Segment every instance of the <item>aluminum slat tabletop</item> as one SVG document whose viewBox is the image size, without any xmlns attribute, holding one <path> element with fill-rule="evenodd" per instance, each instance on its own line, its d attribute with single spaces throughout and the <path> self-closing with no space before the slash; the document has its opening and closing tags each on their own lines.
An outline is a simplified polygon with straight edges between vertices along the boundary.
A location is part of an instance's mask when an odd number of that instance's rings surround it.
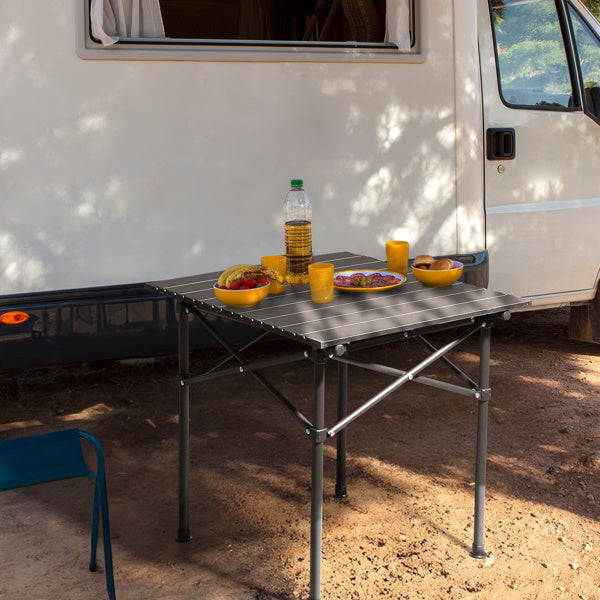
<svg viewBox="0 0 600 600">
<path fill-rule="evenodd" d="M 245 309 L 229 308 L 216 298 L 212 287 L 221 271 L 200 275 L 147 283 L 148 287 L 158 292 L 170 295 L 208 313 L 244 322 L 257 328 L 273 331 L 283 336 L 293 338 L 316 348 L 324 348 L 401 332 L 409 332 L 433 326 L 459 322 L 484 315 L 498 314 L 526 305 L 526 300 L 459 282 L 447 287 L 433 288 L 424 286 L 409 273 L 405 283 L 388 291 L 369 293 L 359 293 L 335 290 L 334 299 L 330 304 L 318 305 L 311 302 L 309 285 L 290 287 L 283 294 L 267 296 L 258 306 Z M 320 262 L 333 262 L 336 271 L 349 270 L 386 270 L 386 263 L 372 258 L 345 252 L 315 256 Z"/>
<path fill-rule="evenodd" d="M 346 497 L 346 427 L 409 381 L 468 396 L 477 401 L 477 426 L 474 527 L 471 557 L 484 558 L 484 522 L 488 405 L 491 395 L 489 379 L 491 327 L 495 317 L 508 318 L 511 310 L 526 306 L 528 302 L 520 298 L 458 282 L 446 287 L 434 288 L 424 286 L 409 273 L 405 283 L 389 290 L 370 293 L 360 293 L 336 290 L 331 304 L 318 305 L 311 302 L 309 285 L 289 287 L 281 294 L 268 296 L 255 307 L 240 309 L 228 307 L 216 298 L 213 287 L 222 271 L 147 283 L 148 288 L 175 298 L 178 312 L 179 360 L 179 514 L 178 542 L 191 541 L 189 522 L 189 392 L 192 384 L 216 376 L 236 376 L 241 372 L 250 373 L 299 422 L 312 444 L 310 564 L 309 600 L 321 600 L 321 585 L 324 443 L 336 436 L 337 462 L 335 497 Z M 305 417 L 259 370 L 264 367 L 308 358 L 314 363 L 312 417 Z M 414 338 L 431 354 L 406 372 L 393 366 L 375 364 L 351 356 L 355 350 L 403 339 Z M 189 313 L 194 314 L 229 353 L 229 357 L 192 376 L 189 372 Z M 381 372 L 392 377 L 393 381 L 348 414 L 348 370 L 350 366 Z M 308 347 L 311 351 L 249 363 L 242 352 L 268 333 L 293 339 Z M 446 354 L 475 333 L 479 333 L 479 377 L 476 383 L 448 359 Z M 354 270 L 387 270 L 386 262 L 349 252 L 341 252 L 315 256 L 315 261 L 335 263 L 335 271 Z M 211 315 L 241 322 L 256 330 L 256 335 L 243 346 L 231 344 L 210 319 Z M 338 365 L 337 422 L 331 425 L 325 424 L 325 366 L 332 360 Z M 435 361 L 442 361 L 460 381 L 460 385 L 426 377 L 421 373 Z M 452 341 L 437 349 L 424 335 L 443 329 L 456 329 Z M 240 363 L 239 367 L 223 368 L 231 357 Z"/>
</svg>

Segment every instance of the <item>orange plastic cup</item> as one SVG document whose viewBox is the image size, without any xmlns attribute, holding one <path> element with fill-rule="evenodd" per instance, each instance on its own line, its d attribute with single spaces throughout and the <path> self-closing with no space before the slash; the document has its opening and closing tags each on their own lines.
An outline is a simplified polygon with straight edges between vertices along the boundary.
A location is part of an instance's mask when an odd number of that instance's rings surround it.
<svg viewBox="0 0 600 600">
<path fill-rule="evenodd" d="M 285 279 L 286 275 L 286 255 L 270 255 L 262 257 L 261 262 L 262 266 L 271 268 L 279 272 Z M 282 293 L 285 289 L 285 284 L 281 284 L 271 281 L 269 288 L 269 294 L 273 295 Z"/>
<path fill-rule="evenodd" d="M 334 286 L 334 265 L 331 263 L 313 263 L 308 266 L 309 281 L 311 294 L 311 298 L 314 303 L 322 304 L 331 302 L 333 298 Z"/>
<path fill-rule="evenodd" d="M 408 268 L 409 242 L 405 241 L 388 241 L 386 244 L 386 251 L 388 267 L 389 271 L 402 274 L 402 275 L 406 276 Z"/>
</svg>

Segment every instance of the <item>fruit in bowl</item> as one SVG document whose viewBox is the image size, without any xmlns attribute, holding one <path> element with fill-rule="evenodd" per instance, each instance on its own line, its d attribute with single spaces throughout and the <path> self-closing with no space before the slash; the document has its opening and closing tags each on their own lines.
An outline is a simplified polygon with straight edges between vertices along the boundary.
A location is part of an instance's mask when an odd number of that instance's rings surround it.
<svg viewBox="0 0 600 600">
<path fill-rule="evenodd" d="M 229 285 L 230 287 L 216 283 L 213 287 L 216 297 L 222 302 L 230 307 L 241 308 L 248 308 L 254 306 L 263 300 L 267 296 L 270 286 L 270 282 L 267 278 L 249 279 L 240 278 L 239 280 L 233 280 Z"/>
<path fill-rule="evenodd" d="M 213 287 L 217 298 L 226 305 L 238 308 L 246 308 L 254 306 L 264 299 L 268 294 L 271 281 L 283 284 L 285 280 L 284 276 L 276 270 L 260 265 L 243 264 L 230 267 L 221 273 L 217 282 Z"/>
<path fill-rule="evenodd" d="M 271 281 L 281 284 L 285 284 L 285 276 L 274 269 L 260 265 L 243 264 L 230 267 L 221 273 L 218 279 L 217 285 L 222 289 L 233 289 L 231 286 L 235 281 L 248 280 L 254 279 L 256 281 L 262 278 Z M 243 285 L 241 285 L 237 289 Z"/>
<path fill-rule="evenodd" d="M 245 290 L 259 288 L 269 284 L 269 280 L 265 277 L 261 276 L 256 278 L 250 277 L 240 277 L 229 282 L 229 284 L 216 284 L 219 289 L 238 290 Z"/>
<path fill-rule="evenodd" d="M 457 281 L 463 273 L 463 263 L 446 258 L 436 260 L 426 254 L 413 259 L 412 272 L 416 279 L 425 285 L 433 287 L 442 287 L 450 285 Z"/>
</svg>

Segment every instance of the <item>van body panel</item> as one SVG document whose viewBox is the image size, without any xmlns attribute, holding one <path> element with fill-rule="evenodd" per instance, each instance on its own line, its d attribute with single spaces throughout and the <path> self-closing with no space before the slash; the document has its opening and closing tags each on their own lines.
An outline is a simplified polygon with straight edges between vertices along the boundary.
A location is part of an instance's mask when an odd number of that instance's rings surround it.
<svg viewBox="0 0 600 600">
<path fill-rule="evenodd" d="M 499 87 L 489 9 L 487 0 L 479 0 L 479 38 L 484 114 L 484 128 L 514 128 L 516 147 L 514 160 L 485 160 L 486 239 L 490 260 L 490 287 L 531 299 L 534 306 L 592 299 L 594 295 L 600 261 L 600 238 L 597 234 L 597 225 L 600 221 L 600 124 L 580 109 L 550 110 L 509 106 L 503 101 Z M 573 89 L 575 97 L 580 93 Z"/>
<path fill-rule="evenodd" d="M 413 253 L 440 254 L 458 252 L 455 131 L 453 5 L 442 0 L 430 0 L 420 11 L 427 34 L 427 59 L 422 64 L 398 63 L 227 62 L 160 60 L 82 60 L 75 51 L 75 14 L 74 0 L 22 1 L 2 8 L 5 39 L 2 133 L 4 152 L 2 195 L 12 200 L 0 206 L 2 250 L 0 284 L 5 294 L 141 282 L 218 269 L 237 263 L 258 262 L 262 255 L 283 251 L 283 200 L 292 178 L 302 177 L 313 206 L 313 249 L 317 253 L 345 248 L 382 258 L 386 239 L 410 239 Z M 43 26 L 57 19 L 57 30 Z"/>
<path fill-rule="evenodd" d="M 456 0 L 453 4 L 455 37 L 454 42 L 455 101 L 456 107 L 456 168 L 457 222 L 457 253 L 476 252 L 485 248 L 484 161 L 482 94 L 477 36 L 473 32 L 477 31 L 477 5 L 471 0 Z"/>
</svg>

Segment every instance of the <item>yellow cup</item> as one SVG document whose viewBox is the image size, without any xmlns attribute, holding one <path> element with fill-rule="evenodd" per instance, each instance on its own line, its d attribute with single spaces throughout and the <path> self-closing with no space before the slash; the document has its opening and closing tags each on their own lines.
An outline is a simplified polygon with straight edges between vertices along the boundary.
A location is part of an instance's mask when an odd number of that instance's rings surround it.
<svg viewBox="0 0 600 600">
<path fill-rule="evenodd" d="M 262 257 L 261 262 L 262 266 L 271 268 L 279 272 L 285 279 L 286 275 L 286 255 L 270 255 Z M 269 294 L 281 294 L 285 289 L 285 284 L 281 284 L 271 281 L 269 288 Z"/>
<path fill-rule="evenodd" d="M 388 270 L 406 276 L 408 268 L 409 242 L 405 241 L 388 241 L 386 244 L 386 250 Z"/>
<path fill-rule="evenodd" d="M 333 298 L 334 286 L 334 265 L 331 263 L 313 263 L 308 266 L 309 279 L 311 294 L 311 298 L 314 303 L 322 304 L 331 302 Z"/>
</svg>

